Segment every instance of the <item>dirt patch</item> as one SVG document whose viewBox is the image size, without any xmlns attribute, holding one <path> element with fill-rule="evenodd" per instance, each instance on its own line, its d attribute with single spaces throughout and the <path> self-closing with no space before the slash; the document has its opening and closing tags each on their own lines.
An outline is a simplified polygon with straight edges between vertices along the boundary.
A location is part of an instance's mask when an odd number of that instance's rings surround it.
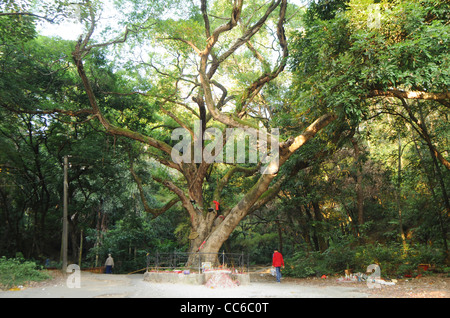
<svg viewBox="0 0 450 318">
<path fill-rule="evenodd" d="M 396 279 L 395 285 L 390 286 L 381 284 L 380 288 L 369 288 L 366 282 L 361 282 L 345 280 L 343 281 L 341 276 L 322 278 L 297 278 L 283 277 L 283 283 L 288 283 L 314 287 L 349 287 L 354 288 L 360 292 L 367 294 L 369 298 L 450 298 L 450 276 L 443 274 L 438 274 L 434 273 L 429 275 L 420 275 L 415 278 Z M 262 282 L 273 281 L 274 279 L 270 274 L 270 267 L 265 267 L 257 270 L 251 273 L 251 282 L 257 281 Z"/>
<path fill-rule="evenodd" d="M 450 298 L 450 277 L 446 277 L 445 275 L 435 275 L 431 276 L 424 276 L 417 278 L 398 279 L 394 286 L 381 285 L 380 288 L 369 288 L 365 282 L 339 281 L 337 277 L 324 279 L 320 278 L 309 278 L 305 279 L 285 278 L 283 282 L 312 286 L 320 286 L 324 287 L 329 286 L 344 286 L 356 288 L 361 292 L 368 294 L 370 298 Z"/>
<path fill-rule="evenodd" d="M 51 272 L 53 278 L 43 282 L 35 282 L 27 284 L 17 291 L 10 291 L 0 292 L 0 298 L 10 297 L 25 298 L 41 297 L 121 298 L 127 297 L 134 298 L 212 298 L 216 297 L 225 298 L 313 298 L 320 297 L 332 298 L 336 297 L 345 298 L 450 298 L 450 278 L 443 275 L 424 276 L 419 278 L 398 279 L 394 286 L 381 285 L 381 288 L 369 288 L 365 282 L 338 281 L 338 277 L 324 279 L 318 278 L 311 278 L 303 279 L 283 277 L 281 284 L 277 284 L 271 274 L 259 273 L 251 275 L 251 281 L 249 285 L 239 286 L 232 288 L 209 288 L 204 285 L 192 285 L 168 283 L 156 283 L 144 281 L 144 275 L 117 275 L 95 274 L 82 272 L 81 288 L 69 289 L 66 285 L 66 279 L 59 271 Z"/>
</svg>

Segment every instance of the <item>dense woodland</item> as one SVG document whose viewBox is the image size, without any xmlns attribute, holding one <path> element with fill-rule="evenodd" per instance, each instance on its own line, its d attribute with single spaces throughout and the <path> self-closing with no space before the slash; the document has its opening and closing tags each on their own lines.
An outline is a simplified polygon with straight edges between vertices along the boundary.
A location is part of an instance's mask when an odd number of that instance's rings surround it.
<svg viewBox="0 0 450 318">
<path fill-rule="evenodd" d="M 274 246 L 282 250 L 287 263 L 286 274 L 302 277 L 340 272 L 347 268 L 364 271 L 369 264 L 380 264 L 382 273 L 402 275 L 415 270 L 418 264 L 432 264 L 438 272 L 449 270 L 450 162 L 450 13 L 449 2 L 442 0 L 338 0 L 299 1 L 149 0 L 64 0 L 26 1 L 5 0 L 0 5 L 0 255 L 12 258 L 18 255 L 44 263 L 48 258 L 54 267 L 61 264 L 63 203 L 64 157 L 68 156 L 68 206 L 69 260 L 84 267 L 101 266 L 109 252 L 113 254 L 118 272 L 130 272 L 145 266 L 147 253 L 178 251 L 247 253 L 252 264 L 269 264 Z M 201 133 L 208 128 L 278 128 L 280 133 L 279 165 L 274 173 L 261 174 L 259 167 L 265 163 L 174 162 L 170 156 L 177 141 L 171 138 L 172 130 L 182 127 L 193 134 L 195 120 L 202 120 Z M 45 35 L 48 30 L 57 30 L 70 22 L 69 34 Z M 221 203 L 217 212 L 214 201 Z"/>
</svg>

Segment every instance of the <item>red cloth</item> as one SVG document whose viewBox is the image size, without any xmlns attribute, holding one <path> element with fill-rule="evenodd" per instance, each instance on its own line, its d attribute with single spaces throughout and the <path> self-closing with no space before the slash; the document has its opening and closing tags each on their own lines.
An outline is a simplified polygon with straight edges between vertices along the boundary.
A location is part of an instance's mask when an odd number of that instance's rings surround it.
<svg viewBox="0 0 450 318">
<path fill-rule="evenodd" d="M 278 252 L 274 252 L 273 256 L 272 265 L 274 267 L 279 267 L 284 266 L 284 262 L 282 254 Z"/>
</svg>

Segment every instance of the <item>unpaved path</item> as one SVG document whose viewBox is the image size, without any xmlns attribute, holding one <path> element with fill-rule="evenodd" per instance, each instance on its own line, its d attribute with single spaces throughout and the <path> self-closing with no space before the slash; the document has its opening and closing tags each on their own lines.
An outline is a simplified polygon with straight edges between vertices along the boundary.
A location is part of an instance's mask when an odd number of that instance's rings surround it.
<svg viewBox="0 0 450 318">
<path fill-rule="evenodd" d="M 164 283 L 154 283 L 143 281 L 143 274 L 126 275 L 119 275 L 95 274 L 81 271 L 80 288 L 69 288 L 64 277 L 58 275 L 52 280 L 23 287 L 18 290 L 0 291 L 0 298 L 186 298 L 190 299 L 199 298 L 228 298 L 232 299 L 267 298 L 450 298 L 450 277 L 423 277 L 419 279 L 400 280 L 395 286 L 384 286 L 379 289 L 369 289 L 365 283 L 340 283 L 333 279 L 322 280 L 318 279 L 295 279 L 289 278 L 283 279 L 281 284 L 275 283 L 271 277 L 254 281 L 251 284 L 228 288 L 209 288 L 203 285 L 195 285 Z"/>
<path fill-rule="evenodd" d="M 369 296 L 353 287 L 343 286 L 315 286 L 305 285 L 289 282 L 279 284 L 274 282 L 256 282 L 246 285 L 229 288 L 209 288 L 203 285 L 196 285 L 161 283 L 151 283 L 143 280 L 143 274 L 131 275 L 118 275 L 96 274 L 81 272 L 80 288 L 68 288 L 65 279 L 61 278 L 17 290 L 4 291 L 0 292 L 0 298 L 320 298 L 365 298 Z"/>
</svg>

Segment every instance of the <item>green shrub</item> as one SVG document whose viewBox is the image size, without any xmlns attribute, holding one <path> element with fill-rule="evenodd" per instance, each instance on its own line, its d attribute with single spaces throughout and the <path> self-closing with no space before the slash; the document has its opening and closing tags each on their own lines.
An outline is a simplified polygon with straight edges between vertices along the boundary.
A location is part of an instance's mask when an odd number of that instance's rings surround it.
<svg viewBox="0 0 450 318">
<path fill-rule="evenodd" d="M 443 273 L 448 275 L 446 276 L 449 277 L 450 277 L 450 267 L 444 267 L 442 270 Z"/>
<path fill-rule="evenodd" d="M 387 245 L 377 243 L 369 244 L 353 247 L 353 244 L 339 244 L 331 245 L 327 250 L 322 253 L 318 252 L 306 252 L 303 250 L 298 251 L 291 257 L 286 260 L 286 267 L 285 274 L 288 276 L 302 278 L 315 275 L 317 276 L 338 274 L 339 275 L 344 275 L 344 269 L 350 268 L 354 273 L 359 272 L 366 273 L 367 267 L 372 264 L 380 265 L 381 277 L 391 277 L 402 276 L 408 274 L 417 274 L 419 264 L 429 264 L 437 266 L 445 264 L 445 254 L 442 250 L 425 245 L 409 246 L 406 252 L 401 244 L 397 243 L 391 243 Z"/>
<path fill-rule="evenodd" d="M 32 281 L 40 281 L 45 280 L 51 278 L 49 274 L 39 269 L 35 262 L 29 261 L 25 261 L 24 259 L 20 258 L 7 259 L 4 255 L 0 260 L 0 288 L 4 289 L 8 289 L 14 286 L 22 285 L 26 283 Z"/>
<path fill-rule="evenodd" d="M 378 264 L 380 267 L 382 276 L 386 275 L 390 276 L 395 275 L 399 265 L 404 263 L 404 260 L 402 258 L 402 248 L 400 244 L 393 243 L 388 245 L 384 245 L 379 243 L 375 243 L 373 244 L 367 244 L 356 248 L 355 258 L 353 262 L 354 266 L 354 271 L 365 272 L 370 264 Z"/>
<path fill-rule="evenodd" d="M 286 265 L 284 273 L 287 276 L 299 278 L 304 278 L 316 275 L 316 276 L 320 276 L 324 274 L 329 275 L 330 273 L 330 269 L 327 265 L 327 263 L 325 260 L 325 256 L 319 252 L 309 252 L 299 251 L 291 258 L 286 259 Z"/>
</svg>

